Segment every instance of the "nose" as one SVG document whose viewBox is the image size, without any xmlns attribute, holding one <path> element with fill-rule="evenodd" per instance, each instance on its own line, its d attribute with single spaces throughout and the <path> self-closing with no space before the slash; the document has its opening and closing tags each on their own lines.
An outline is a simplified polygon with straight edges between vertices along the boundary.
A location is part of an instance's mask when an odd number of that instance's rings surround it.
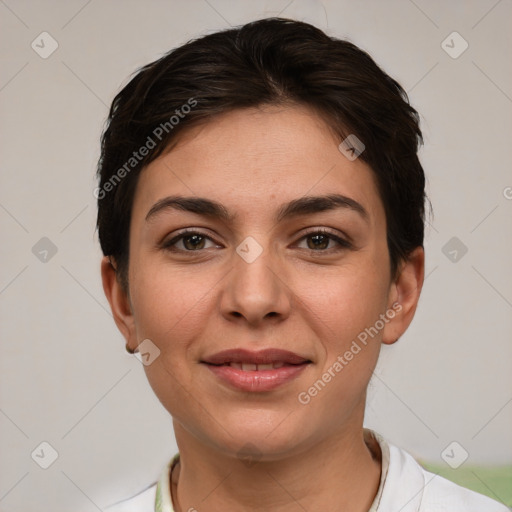
<svg viewBox="0 0 512 512">
<path fill-rule="evenodd" d="M 281 322 L 290 315 L 292 299 L 292 293 L 287 278 L 286 270 L 280 265 L 279 258 L 269 249 L 268 245 L 258 250 L 259 254 L 256 258 L 250 257 L 245 257 L 242 251 L 233 254 L 233 267 L 224 280 L 224 284 L 221 301 L 221 310 L 224 317 L 232 322 L 246 323 L 254 328 L 265 322 L 275 324 Z M 249 249 L 254 251 L 254 246 Z"/>
</svg>

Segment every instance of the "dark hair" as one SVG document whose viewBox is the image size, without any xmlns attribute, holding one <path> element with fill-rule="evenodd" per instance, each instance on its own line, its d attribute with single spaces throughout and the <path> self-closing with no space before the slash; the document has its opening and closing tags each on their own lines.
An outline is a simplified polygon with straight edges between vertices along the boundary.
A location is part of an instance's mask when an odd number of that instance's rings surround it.
<svg viewBox="0 0 512 512">
<path fill-rule="evenodd" d="M 369 55 L 350 42 L 331 37 L 310 24 L 282 18 L 267 18 L 192 40 L 139 69 L 131 80 L 114 98 L 101 140 L 101 154 L 98 165 L 99 186 L 95 192 L 98 202 L 97 224 L 102 251 L 116 260 L 119 279 L 127 287 L 129 232 L 133 198 L 140 171 L 171 145 L 181 131 L 232 110 L 263 105 L 296 104 L 310 106 L 342 140 L 352 133 L 366 146 L 360 158 L 372 168 L 386 215 L 387 234 L 392 276 L 396 276 L 398 266 L 417 246 L 423 246 L 424 230 L 425 176 L 416 152 L 423 142 L 417 111 L 411 107 L 406 93 L 397 82 L 380 69 Z"/>
</svg>

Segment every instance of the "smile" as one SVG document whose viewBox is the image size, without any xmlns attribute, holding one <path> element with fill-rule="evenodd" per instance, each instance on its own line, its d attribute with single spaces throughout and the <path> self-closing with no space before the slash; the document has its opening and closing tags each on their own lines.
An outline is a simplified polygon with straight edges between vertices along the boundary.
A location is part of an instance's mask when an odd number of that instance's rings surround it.
<svg viewBox="0 0 512 512">
<path fill-rule="evenodd" d="M 277 369 L 285 365 L 285 362 L 276 362 L 265 364 L 243 363 L 233 362 L 228 363 L 224 363 L 224 366 L 228 366 L 245 371 L 257 371 Z"/>
<path fill-rule="evenodd" d="M 296 378 L 311 364 L 311 360 L 294 353 L 278 349 L 268 349 L 254 352 L 243 349 L 233 349 L 220 352 L 208 357 L 201 361 L 222 383 L 238 390 L 253 392 L 264 392 L 273 390 L 287 383 Z"/>
</svg>

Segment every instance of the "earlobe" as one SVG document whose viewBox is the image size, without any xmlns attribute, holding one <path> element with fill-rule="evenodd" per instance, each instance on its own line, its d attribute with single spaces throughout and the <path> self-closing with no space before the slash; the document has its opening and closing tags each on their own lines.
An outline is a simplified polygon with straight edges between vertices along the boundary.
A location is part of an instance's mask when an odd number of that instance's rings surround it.
<svg viewBox="0 0 512 512">
<path fill-rule="evenodd" d="M 414 316 L 422 289 L 424 278 L 424 251 L 423 247 L 417 247 L 410 254 L 407 260 L 402 263 L 397 277 L 390 287 L 388 302 L 388 310 L 393 310 L 395 314 L 386 325 L 383 331 L 382 343 L 389 344 L 395 343 L 403 334 L 407 329 L 411 322 Z"/>
<path fill-rule="evenodd" d="M 120 284 L 114 264 L 108 256 L 104 256 L 101 262 L 101 272 L 103 288 L 106 297 L 109 302 L 116 325 L 126 340 L 126 347 L 135 350 L 137 343 L 136 339 L 134 318 L 129 299 L 128 294 Z"/>
</svg>

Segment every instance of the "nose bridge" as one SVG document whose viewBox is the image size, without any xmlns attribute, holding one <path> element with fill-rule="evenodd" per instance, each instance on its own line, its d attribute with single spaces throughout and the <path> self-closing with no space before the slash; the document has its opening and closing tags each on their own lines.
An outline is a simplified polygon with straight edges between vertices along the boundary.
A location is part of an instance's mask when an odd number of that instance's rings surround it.
<svg viewBox="0 0 512 512">
<path fill-rule="evenodd" d="M 271 248 L 269 242 L 261 240 L 265 237 L 260 237 L 261 244 L 254 238 L 249 236 L 240 243 L 233 255 L 233 270 L 229 274 L 229 283 L 224 292 L 224 297 L 222 303 L 223 313 L 231 316 L 243 316 L 249 323 L 258 323 L 268 316 L 287 316 L 289 312 L 288 290 L 281 276 L 283 272 L 279 267 L 280 259 Z"/>
</svg>

